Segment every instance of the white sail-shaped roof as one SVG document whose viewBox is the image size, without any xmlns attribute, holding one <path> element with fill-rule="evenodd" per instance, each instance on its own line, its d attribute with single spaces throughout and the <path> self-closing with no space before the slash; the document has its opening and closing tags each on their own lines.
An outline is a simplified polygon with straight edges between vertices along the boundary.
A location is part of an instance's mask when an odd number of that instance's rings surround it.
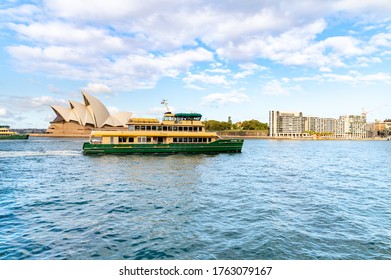
<svg viewBox="0 0 391 280">
<path fill-rule="evenodd" d="M 93 118 L 85 105 L 81 103 L 74 101 L 69 101 L 72 109 L 76 112 L 79 121 L 79 125 L 80 124 L 84 126 L 87 124 L 91 124 L 95 126 L 95 122 L 94 122 Z"/>
<path fill-rule="evenodd" d="M 116 126 L 120 126 L 122 125 L 119 120 L 118 120 L 114 117 L 113 116 L 109 116 L 105 122 L 104 124 L 107 125 L 115 127 Z"/>
<path fill-rule="evenodd" d="M 65 107 L 56 105 L 50 107 L 56 112 L 56 117 L 52 122 L 60 122 L 64 121 L 67 122 L 74 121 L 84 126 L 89 124 L 96 128 L 100 128 L 106 125 L 114 127 L 126 127 L 126 124 L 131 117 L 132 117 L 132 113 L 128 112 L 121 112 L 111 115 L 105 106 L 96 98 L 85 92 L 82 92 L 83 98 L 85 104 L 80 103 L 75 101 L 69 101 L 70 105 L 70 109 Z"/>
<path fill-rule="evenodd" d="M 64 121 L 68 122 L 70 121 L 71 111 L 71 110 L 72 109 L 57 105 L 50 106 L 55 112 L 57 115 L 56 119 L 59 120 L 66 120 Z"/>
<path fill-rule="evenodd" d="M 126 123 L 132 118 L 132 113 L 128 112 L 120 112 L 113 115 L 113 117 L 117 119 L 119 121 L 120 125 L 121 126 L 122 126 L 126 127 Z"/>
<path fill-rule="evenodd" d="M 82 92 L 84 99 L 85 104 L 88 110 L 91 114 L 95 122 L 95 126 L 100 128 L 100 127 L 104 126 L 104 125 L 106 121 L 110 116 L 110 114 L 106 107 L 97 99 L 89 94 L 85 92 Z"/>
</svg>

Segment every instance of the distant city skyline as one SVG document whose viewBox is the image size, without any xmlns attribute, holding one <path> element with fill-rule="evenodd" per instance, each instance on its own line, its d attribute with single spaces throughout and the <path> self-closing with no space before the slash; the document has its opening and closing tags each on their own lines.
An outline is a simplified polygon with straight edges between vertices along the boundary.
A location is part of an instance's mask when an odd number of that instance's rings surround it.
<svg viewBox="0 0 391 280">
<path fill-rule="evenodd" d="M 163 0 L 142 1 L 114 0 L 109 1 L 89 0 L 32 0 L 28 1 L 4 0 L 0 5 L 0 123 L 9 125 L 13 128 L 46 128 L 55 116 L 49 105 L 67 106 L 69 100 L 81 101 L 79 91 L 84 90 L 100 99 L 112 114 L 127 110 L 137 116 L 160 117 L 165 108 L 160 102 L 165 98 L 174 112 L 200 112 L 205 119 L 227 120 L 230 115 L 233 122 L 256 119 L 268 124 L 268 112 L 272 110 L 304 112 L 308 115 L 335 118 L 344 115 L 359 115 L 366 110 L 368 121 L 391 119 L 390 95 L 391 91 L 391 2 L 384 0 L 368 0 L 248 1 L 224 1 L 212 2 L 203 0 L 189 1 Z"/>
</svg>

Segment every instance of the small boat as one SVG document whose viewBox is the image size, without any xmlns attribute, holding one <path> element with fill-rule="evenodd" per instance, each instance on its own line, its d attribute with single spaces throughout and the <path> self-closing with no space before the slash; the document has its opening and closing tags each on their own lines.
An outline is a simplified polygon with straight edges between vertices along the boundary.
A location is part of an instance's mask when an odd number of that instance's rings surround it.
<svg viewBox="0 0 391 280">
<path fill-rule="evenodd" d="M 187 153 L 221 153 L 226 152 L 237 153 L 241 152 L 244 140 L 242 139 L 223 139 L 214 132 L 206 132 L 205 127 L 201 120 L 202 115 L 197 113 L 180 113 L 174 114 L 168 111 L 164 114 L 162 122 L 155 118 L 133 118 L 128 121 L 128 130 L 118 131 L 110 131 L 106 130 L 92 131 L 88 142 L 83 143 L 83 152 L 85 155 L 92 154 L 164 154 Z"/>
<path fill-rule="evenodd" d="M 0 125 L 0 140 L 14 140 L 27 139 L 29 138 L 29 134 L 20 134 L 17 132 L 12 131 L 10 130 L 10 126 L 4 125 Z"/>
</svg>

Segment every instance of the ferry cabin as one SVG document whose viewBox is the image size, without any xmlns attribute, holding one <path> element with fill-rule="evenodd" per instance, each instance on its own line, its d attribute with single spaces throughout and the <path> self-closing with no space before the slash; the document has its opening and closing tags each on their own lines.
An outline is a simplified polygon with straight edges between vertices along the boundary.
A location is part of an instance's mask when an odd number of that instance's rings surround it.
<svg viewBox="0 0 391 280">
<path fill-rule="evenodd" d="M 183 113 L 177 114 L 165 113 L 161 123 L 158 119 L 150 118 L 134 118 L 129 120 L 127 131 L 93 131 L 90 137 L 90 144 L 173 144 L 171 143 L 180 144 L 212 143 L 220 138 L 214 132 L 206 132 L 203 124 L 201 121 L 201 114 L 191 113 Z"/>
<path fill-rule="evenodd" d="M 17 134 L 16 132 L 10 131 L 10 126 L 6 125 L 0 125 L 0 135 L 3 136 L 9 136 Z"/>
</svg>

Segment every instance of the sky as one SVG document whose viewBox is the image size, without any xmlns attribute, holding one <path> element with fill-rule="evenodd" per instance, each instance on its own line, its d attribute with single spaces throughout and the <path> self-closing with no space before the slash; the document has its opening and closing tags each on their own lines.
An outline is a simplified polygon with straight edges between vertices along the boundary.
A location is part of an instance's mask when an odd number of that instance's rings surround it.
<svg viewBox="0 0 391 280">
<path fill-rule="evenodd" d="M 300 112 L 307 116 L 338 118 L 342 115 L 358 115 L 365 111 L 369 121 L 391 119 L 391 0 L 305 0 L 301 1 L 259 0 L 223 1 L 191 0 L 184 1 L 174 0 L 82 0 L 2 0 L 0 4 L 0 123 L 9 125 L 13 128 L 47 128 L 56 115 L 49 105 L 69 106 L 69 100 L 82 102 L 81 90 L 92 94 L 104 103 L 111 113 L 129 111 L 140 117 L 160 117 L 164 109 L 160 102 L 167 99 L 172 112 L 199 112 L 207 120 L 227 121 L 230 116 L 233 122 L 255 119 L 268 123 L 268 112 L 272 110 Z"/>
</svg>

